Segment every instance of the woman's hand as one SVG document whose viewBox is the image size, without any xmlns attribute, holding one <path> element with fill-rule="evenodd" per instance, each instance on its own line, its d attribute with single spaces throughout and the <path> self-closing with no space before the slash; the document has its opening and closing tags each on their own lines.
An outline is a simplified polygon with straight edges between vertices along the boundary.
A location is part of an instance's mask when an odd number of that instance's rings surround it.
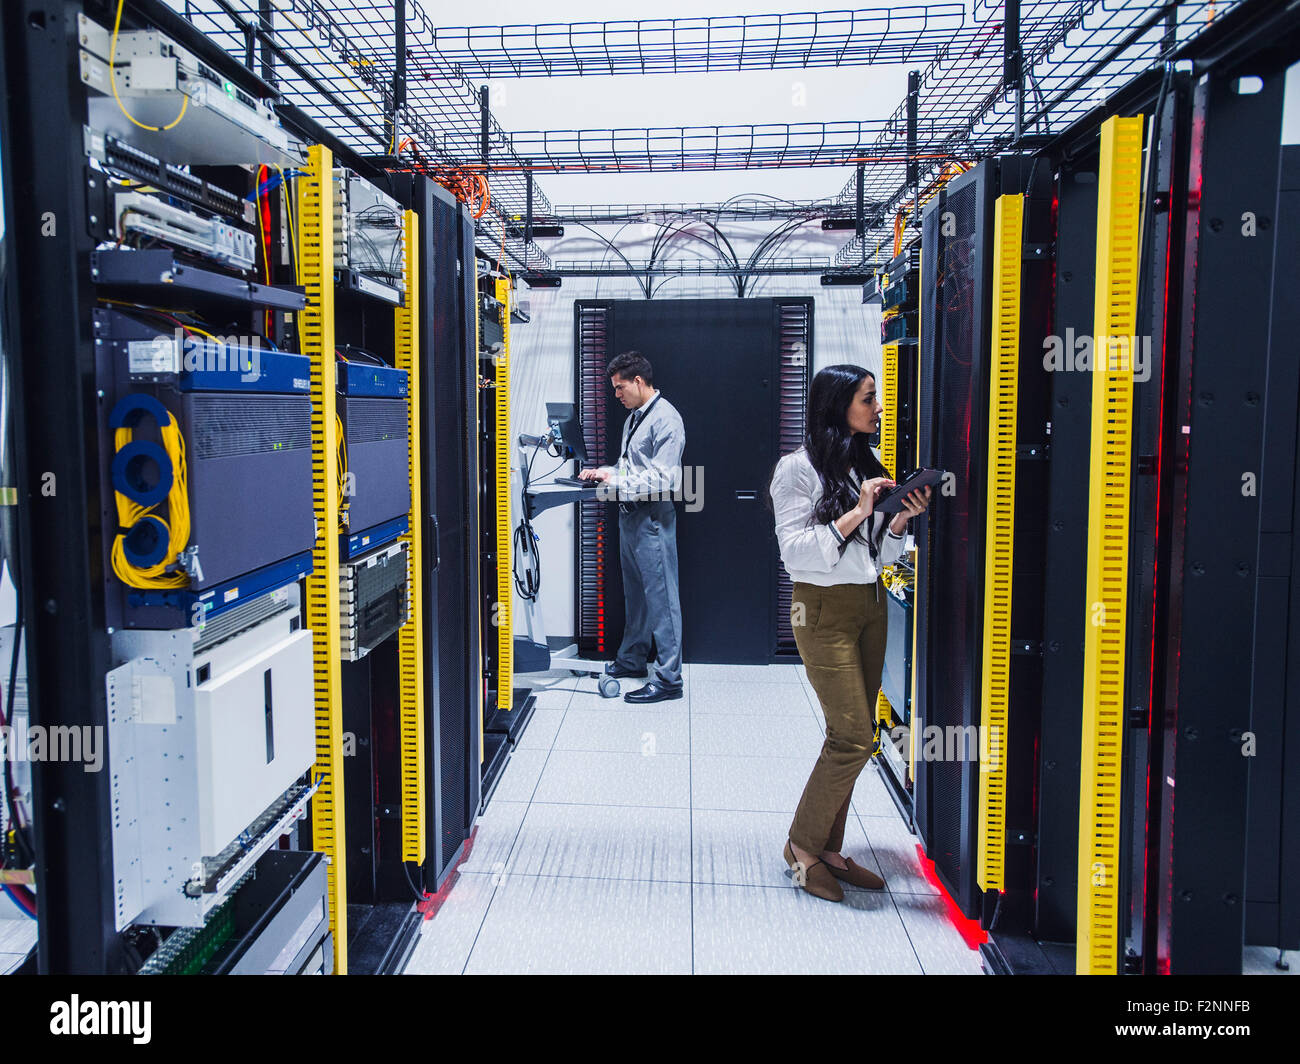
<svg viewBox="0 0 1300 1064">
<path fill-rule="evenodd" d="M 860 494 L 856 509 L 861 518 L 865 520 L 871 516 L 876 498 L 884 491 L 895 485 L 894 481 L 886 477 L 865 479 L 860 486 Z"/>
<path fill-rule="evenodd" d="M 909 493 L 903 500 L 903 510 L 896 515 L 890 525 L 890 530 L 896 535 L 901 535 L 911 518 L 921 515 L 928 507 L 933 489 L 929 486 L 925 486 L 924 491 L 918 490 Z"/>
</svg>

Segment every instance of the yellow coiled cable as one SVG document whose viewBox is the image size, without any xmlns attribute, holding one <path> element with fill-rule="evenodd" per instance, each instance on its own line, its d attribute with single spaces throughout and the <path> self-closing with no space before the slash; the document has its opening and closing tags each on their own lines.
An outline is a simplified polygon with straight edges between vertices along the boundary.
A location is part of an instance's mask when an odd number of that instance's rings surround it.
<svg viewBox="0 0 1300 1064">
<path fill-rule="evenodd" d="M 114 541 L 111 557 L 113 569 L 120 580 L 132 587 L 159 589 L 186 587 L 189 583 L 188 575 L 182 570 L 168 571 L 177 561 L 187 545 L 191 530 L 188 497 L 184 438 L 174 417 L 160 431 L 162 445 L 171 463 L 173 475 L 171 487 L 166 498 L 167 520 L 155 513 L 161 503 L 146 507 L 134 502 L 120 492 L 115 492 L 120 531 Z M 124 539 L 133 526 L 146 516 L 152 516 L 167 530 L 168 552 L 155 566 L 141 568 L 132 565 L 125 556 Z M 133 428 L 123 427 L 115 431 L 115 450 L 119 450 L 133 440 Z"/>
<path fill-rule="evenodd" d="M 348 467 L 345 435 L 341 416 L 336 413 L 337 459 L 338 499 L 338 507 L 340 519 L 340 524 L 346 527 L 346 515 L 348 494 L 346 488 L 346 482 Z"/>
</svg>

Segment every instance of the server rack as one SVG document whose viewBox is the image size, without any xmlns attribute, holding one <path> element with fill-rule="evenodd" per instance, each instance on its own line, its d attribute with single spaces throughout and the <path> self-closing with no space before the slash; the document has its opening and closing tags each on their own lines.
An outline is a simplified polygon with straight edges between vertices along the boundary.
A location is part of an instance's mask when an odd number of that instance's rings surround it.
<svg viewBox="0 0 1300 1064">
<path fill-rule="evenodd" d="M 8 229 L 25 271 L 14 278 L 16 296 L 6 321 L 25 357 L 13 359 L 14 385 L 21 400 L 14 405 L 17 513 L 23 555 L 15 569 L 30 669 L 31 723 L 107 727 L 104 679 L 109 667 L 111 623 L 105 598 L 101 544 L 111 531 L 103 518 L 94 345 L 91 278 L 101 190 L 87 184 L 82 130 L 85 89 L 78 75 L 78 2 L 33 0 L 6 8 L 0 26 L 8 91 L 6 136 L 46 148 L 4 161 L 13 196 L 43 207 L 33 228 L 10 211 Z M 44 971 L 97 973 L 137 971 L 140 959 L 114 927 L 112 853 L 102 842 L 109 837 L 109 773 L 84 773 L 77 764 L 50 762 L 34 766 L 34 826 L 40 906 L 39 967 Z M 380 863 L 377 878 L 389 877 L 406 861 L 425 862 L 419 816 L 441 810 L 441 798 L 420 796 L 423 776 L 412 737 L 436 731 L 437 703 L 414 695 L 419 682 L 407 661 L 424 654 L 404 637 L 395 655 L 388 706 L 403 754 L 398 785 L 380 796 L 393 812 L 379 811 L 402 829 L 384 848 L 391 864 Z M 272 87 L 212 46 L 194 27 L 154 0 L 131 0 L 123 29 L 156 26 L 226 77 L 233 90 L 257 99 L 274 95 Z M 331 145 L 345 164 L 381 183 L 386 178 L 292 108 L 283 108 L 286 123 L 302 142 Z M 281 272 L 286 252 L 270 285 L 244 284 L 255 333 L 262 327 L 261 310 L 292 277 Z M 298 345 L 298 322 L 279 312 L 302 305 L 279 304 L 269 333 L 282 345 Z M 290 231 L 276 201 L 261 220 L 273 244 L 288 243 Z M 330 880 L 346 876 L 341 812 Z M 231 168 L 211 167 L 212 195 L 221 184 L 249 180 Z M 86 12 L 100 19 L 113 8 L 88 0 Z M 425 869 L 424 883 L 435 883 L 443 869 Z M 362 798 L 373 791 L 368 780 L 351 791 Z M 330 926 L 347 927 L 340 913 L 330 910 Z M 438 665 L 437 642 L 427 647 L 429 661 Z M 410 888 L 403 875 L 400 889 L 410 909 Z M 308 880 L 294 872 L 295 893 Z M 332 957 L 313 970 L 333 970 Z M 297 218 L 302 227 L 314 224 L 314 216 Z M 339 786 L 336 792 L 342 806 L 348 788 Z M 309 882 L 326 872 L 318 862 Z"/>
<path fill-rule="evenodd" d="M 1175 511 L 1167 557 L 1176 585 L 1164 603 L 1169 627 L 1154 653 L 1163 658 L 1163 689 L 1155 691 L 1151 727 L 1162 729 L 1161 755 L 1147 766 L 1159 789 L 1159 821 L 1147 812 L 1147 854 L 1157 866 L 1147 901 L 1142 968 L 1158 972 L 1239 973 L 1244 926 L 1249 762 L 1242 742 L 1252 723 L 1250 678 L 1223 664 L 1251 660 L 1262 492 L 1249 493 L 1245 475 L 1259 468 L 1263 448 L 1265 396 L 1270 355 L 1288 357 L 1269 345 L 1271 242 L 1246 235 L 1244 214 L 1257 202 L 1266 217 L 1277 204 L 1282 99 L 1286 65 L 1282 54 L 1266 54 L 1218 64 L 1193 87 L 1188 187 L 1200 193 L 1185 202 L 1182 275 L 1171 280 L 1180 297 L 1179 364 L 1170 460 Z M 1242 76 L 1259 78 L 1258 92 L 1243 92 Z"/>
<path fill-rule="evenodd" d="M 982 527 L 984 485 L 974 465 L 985 437 L 988 291 L 991 265 L 988 254 L 988 231 L 992 223 L 994 175 L 990 166 L 980 166 L 950 183 L 930 205 L 924 217 L 922 245 L 923 287 L 935 297 L 922 299 L 918 464 L 951 472 L 954 478 L 948 496 L 942 491 L 933 512 L 916 524 L 918 567 L 916 594 L 918 641 L 913 655 L 918 687 L 913 719 L 922 726 L 964 735 L 978 724 L 977 690 L 980 628 L 978 588 L 966 575 L 983 570 L 978 530 Z M 974 915 L 980 903 L 974 882 L 977 762 L 968 757 L 950 760 L 928 757 L 922 739 L 918 737 L 916 827 L 939 876 L 964 913 Z M 959 426 L 966 431 L 944 432 L 945 426 Z M 945 234 L 944 211 L 951 221 Z"/>
<path fill-rule="evenodd" d="M 337 164 L 328 178 L 334 230 L 328 274 L 333 285 L 337 431 L 342 436 L 339 550 L 346 652 L 340 664 L 344 759 L 349 970 L 362 974 L 398 971 L 413 948 L 421 917 L 412 908 L 414 878 L 407 862 L 418 865 L 425 840 L 423 780 L 417 769 L 424 721 L 412 713 L 416 701 L 424 714 L 431 703 L 412 657 L 422 656 L 413 638 L 415 600 L 429 593 L 423 581 L 423 542 L 410 510 L 419 504 L 417 452 L 413 450 L 412 385 L 419 386 L 412 360 L 419 333 L 418 266 L 418 239 L 408 240 L 403 202 L 384 198 L 391 180 L 370 183 L 349 168 Z M 393 244 L 384 260 L 358 253 L 356 199 L 365 194 L 373 218 L 387 223 L 375 231 Z"/>
<path fill-rule="evenodd" d="M 1285 144 L 1281 152 L 1273 263 L 1268 375 L 1265 396 L 1264 448 L 1259 481 L 1268 487 L 1260 501 L 1258 592 L 1255 614 L 1250 728 L 1258 749 L 1250 764 L 1250 827 L 1247 841 L 1245 911 L 1247 943 L 1273 946 L 1281 950 L 1300 950 L 1300 901 L 1294 885 L 1300 881 L 1300 841 L 1294 826 L 1300 822 L 1300 759 L 1291 754 L 1300 733 L 1300 696 L 1294 676 L 1300 658 L 1300 590 L 1294 578 L 1300 571 L 1297 475 L 1300 469 L 1296 410 L 1300 410 L 1300 363 L 1286 354 L 1300 328 L 1296 303 L 1291 297 L 1300 281 L 1300 147 Z"/>
<path fill-rule="evenodd" d="M 1043 308 L 1049 283 L 1042 238 L 1051 221 L 1045 174 L 1026 157 L 997 157 L 948 182 L 926 208 L 922 230 L 917 464 L 951 474 L 926 518 L 917 523 L 915 702 L 913 713 L 915 825 L 941 881 L 965 914 L 990 926 L 999 898 L 1001 874 L 1001 835 L 1007 838 L 1006 861 L 1021 862 L 1030 838 L 1031 795 L 1007 764 L 1035 742 L 1041 645 L 1042 492 L 1045 478 L 1047 377 L 1037 353 L 1049 326 Z M 1006 351 L 998 362 L 992 343 L 995 334 Z"/>
<path fill-rule="evenodd" d="M 1196 75 L 1171 67 L 1140 79 L 1042 150 L 1041 167 L 1054 173 L 1053 335 L 1087 337 L 1135 313 L 1129 364 L 1051 374 L 1046 501 L 1043 660 L 1036 755 L 1011 750 L 1012 768 L 1032 781 L 1035 799 L 1028 863 L 1013 866 L 1014 822 L 1007 821 L 1007 879 L 983 958 L 992 972 L 1240 972 L 1242 941 L 1288 947 L 1293 943 L 1295 846 L 1284 830 L 1295 801 L 1282 761 L 1290 710 L 1279 685 L 1288 665 L 1289 627 L 1261 622 L 1291 609 L 1296 398 L 1294 359 L 1278 346 L 1288 311 L 1273 294 L 1283 284 L 1296 236 L 1286 228 L 1289 181 L 1284 149 L 1278 149 L 1280 75 L 1297 39 L 1285 18 L 1279 26 L 1221 29 Z M 1137 243 L 1139 151 L 1150 120 L 1145 239 Z M 1120 599 L 1090 572 L 1107 553 L 1119 561 L 1127 587 Z M 1089 506 L 1084 488 L 1106 481 L 1107 502 Z M 1254 491 L 1263 468 L 1272 468 L 1271 491 Z M 1237 207 L 1257 201 L 1266 207 L 1247 216 Z M 1228 666 L 1253 656 L 1253 671 Z"/>
<path fill-rule="evenodd" d="M 477 363 L 475 344 L 475 274 L 472 219 L 466 207 L 436 182 L 418 175 L 394 175 L 418 216 L 424 236 L 419 283 L 423 310 L 422 386 L 420 396 L 426 573 L 426 595 L 422 620 L 426 661 L 426 692 L 438 712 L 426 734 L 430 844 L 424 868 L 426 884 L 439 888 L 456 865 L 470 836 L 480 804 L 480 762 L 483 703 L 479 598 L 479 498 Z"/>
</svg>

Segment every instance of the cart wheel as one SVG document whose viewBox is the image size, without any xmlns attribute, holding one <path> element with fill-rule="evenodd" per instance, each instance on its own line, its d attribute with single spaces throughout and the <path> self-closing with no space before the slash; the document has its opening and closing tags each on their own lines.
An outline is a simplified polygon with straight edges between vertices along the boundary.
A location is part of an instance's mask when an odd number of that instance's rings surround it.
<svg viewBox="0 0 1300 1064">
<path fill-rule="evenodd" d="M 616 678 L 606 677 L 599 680 L 598 688 L 600 695 L 605 698 L 614 698 L 618 696 L 620 688 L 619 682 Z"/>
</svg>

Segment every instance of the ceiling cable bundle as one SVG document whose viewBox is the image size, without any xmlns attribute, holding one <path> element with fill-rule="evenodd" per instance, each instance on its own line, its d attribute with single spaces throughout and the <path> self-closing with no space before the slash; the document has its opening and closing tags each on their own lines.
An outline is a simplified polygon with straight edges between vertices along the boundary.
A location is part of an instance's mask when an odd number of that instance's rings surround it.
<svg viewBox="0 0 1300 1064">
<path fill-rule="evenodd" d="M 485 214 L 490 204 L 490 197 L 487 179 L 484 174 L 465 169 L 440 167 L 433 170 L 432 177 L 470 207 L 472 216 L 477 219 Z"/>
</svg>

